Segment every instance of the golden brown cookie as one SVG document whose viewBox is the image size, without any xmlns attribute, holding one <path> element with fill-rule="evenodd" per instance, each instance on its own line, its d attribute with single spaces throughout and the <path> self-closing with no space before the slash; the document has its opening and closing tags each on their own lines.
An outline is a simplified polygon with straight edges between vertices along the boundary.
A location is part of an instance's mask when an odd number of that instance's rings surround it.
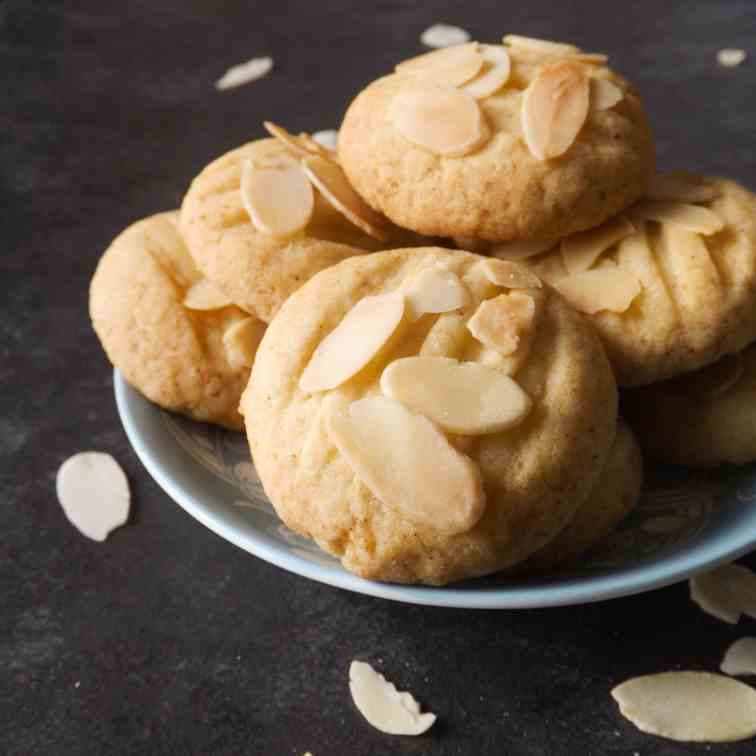
<svg viewBox="0 0 756 756">
<path fill-rule="evenodd" d="M 554 250 L 523 261 L 582 312 L 588 315 L 598 330 L 621 386 L 645 385 L 700 368 L 727 354 L 739 351 L 756 338 L 756 196 L 733 181 L 681 173 L 659 175 L 649 191 L 655 199 L 645 199 L 601 227 L 563 240 Z M 508 256 L 506 244 L 494 251 L 500 256 Z"/>
<path fill-rule="evenodd" d="M 426 235 L 475 237 L 488 240 L 555 239 L 599 224 L 640 198 L 654 169 L 653 138 L 640 99 L 631 85 L 604 65 L 605 57 L 582 54 L 575 46 L 505 37 L 503 45 L 468 44 L 444 49 L 398 65 L 395 72 L 370 84 L 350 105 L 339 133 L 339 158 L 352 183 L 369 204 L 400 225 Z"/>
<path fill-rule="evenodd" d="M 756 343 L 739 353 L 727 356 L 702 370 L 639 389 L 625 392 L 622 403 L 627 407 L 628 420 L 634 427 L 644 451 L 656 459 L 675 464 L 709 467 L 725 464 L 744 464 L 756 460 Z"/>
<path fill-rule="evenodd" d="M 193 418 L 239 430 L 244 426 L 238 410 L 240 396 L 248 380 L 257 345 L 265 325 L 234 306 L 197 271 L 178 231 L 178 212 L 165 212 L 134 223 L 115 239 L 99 261 L 90 289 L 90 314 L 94 328 L 112 364 L 120 370 L 127 381 L 158 405 Z"/>
<path fill-rule="evenodd" d="M 638 443 L 629 427 L 621 420 L 609 458 L 591 493 L 579 507 L 574 517 L 560 534 L 543 548 L 515 568 L 518 573 L 547 571 L 559 566 L 576 563 L 576 560 L 607 537 L 637 504 L 641 494 L 643 479 L 643 461 Z"/>
<path fill-rule="evenodd" d="M 408 237 L 371 210 L 359 199 L 348 184 L 331 151 L 302 136 L 294 136 L 271 124 L 281 138 L 257 140 L 231 151 L 211 163 L 195 178 L 182 203 L 180 225 L 189 250 L 201 272 L 241 308 L 268 322 L 288 296 L 317 272 L 346 258 L 389 246 Z"/>
<path fill-rule="evenodd" d="M 590 325 L 522 266 L 438 248 L 415 248 L 352 258 L 316 275 L 286 302 L 266 332 L 241 404 L 254 461 L 267 495 L 286 524 L 340 558 L 347 569 L 369 579 L 437 584 L 492 572 L 521 561 L 553 539 L 568 523 L 591 490 L 607 458 L 616 430 L 616 387 L 601 344 Z"/>
</svg>

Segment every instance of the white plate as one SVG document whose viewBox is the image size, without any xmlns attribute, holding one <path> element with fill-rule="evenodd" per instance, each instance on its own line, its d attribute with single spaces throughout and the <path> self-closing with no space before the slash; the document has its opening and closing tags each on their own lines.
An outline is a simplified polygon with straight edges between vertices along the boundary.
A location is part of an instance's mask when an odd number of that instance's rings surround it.
<svg viewBox="0 0 756 756">
<path fill-rule="evenodd" d="M 214 532 L 239 547 L 286 570 L 328 584 L 356 592 L 416 604 L 470 608 L 524 608 L 583 603 L 645 591 L 685 579 L 691 575 L 739 557 L 756 546 L 756 465 L 706 472 L 677 468 L 656 468 L 647 472 L 646 490 L 640 506 L 580 569 L 541 578 L 487 578 L 444 587 L 405 586 L 362 580 L 343 569 L 338 561 L 282 524 L 266 498 L 252 464 L 244 435 L 193 422 L 157 408 L 129 386 L 116 370 L 115 391 L 120 417 L 134 450 L 154 479 L 180 506 Z"/>
</svg>

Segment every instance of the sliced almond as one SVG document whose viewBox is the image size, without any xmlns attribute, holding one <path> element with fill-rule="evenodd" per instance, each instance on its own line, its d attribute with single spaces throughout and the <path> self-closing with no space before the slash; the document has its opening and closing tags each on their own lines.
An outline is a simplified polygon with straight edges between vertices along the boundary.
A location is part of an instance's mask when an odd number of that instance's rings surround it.
<svg viewBox="0 0 756 756">
<path fill-rule="evenodd" d="M 721 195 L 720 189 L 715 184 L 707 182 L 704 178 L 699 179 L 681 174 L 669 173 L 658 173 L 652 177 L 646 193 L 646 198 L 654 200 L 664 200 L 695 204 L 712 201 Z"/>
<path fill-rule="evenodd" d="M 461 435 L 480 435 L 503 431 L 520 423 L 528 413 L 532 405 L 530 398 L 514 380 L 498 371 L 475 362 L 462 362 L 444 357 L 415 356 L 395 360 L 383 371 L 380 383 L 383 393 L 432 420 L 446 431 Z"/>
<path fill-rule="evenodd" d="M 717 62 L 724 67 L 736 67 L 743 63 L 747 59 L 747 54 L 745 50 L 737 48 L 725 48 L 717 51 Z"/>
<path fill-rule="evenodd" d="M 229 298 L 207 279 L 201 279 L 188 289 L 184 297 L 183 306 L 188 309 L 200 311 L 207 311 L 221 309 L 229 306 L 233 304 Z"/>
<path fill-rule="evenodd" d="M 312 136 L 313 140 L 332 152 L 336 152 L 338 139 L 338 131 L 333 129 L 328 129 L 315 132 Z"/>
<path fill-rule="evenodd" d="M 541 288 L 542 284 L 538 276 L 522 266 L 509 260 L 487 259 L 478 264 L 481 270 L 486 278 L 494 285 L 511 289 L 534 288 Z"/>
<path fill-rule="evenodd" d="M 690 581 L 690 594 L 692 601 L 709 614 L 731 624 L 737 624 L 742 613 L 756 620 L 756 574 L 746 567 L 735 564 L 727 564 L 707 573 L 693 577 Z"/>
<path fill-rule="evenodd" d="M 736 386 L 742 377 L 745 369 L 741 352 L 727 355 L 711 365 L 687 377 L 691 384 L 692 394 L 703 399 L 710 400 L 722 397 Z"/>
<path fill-rule="evenodd" d="M 330 438 L 349 463 L 357 476 L 384 505 L 400 513 L 410 521 L 450 535 L 470 530 L 481 517 L 485 506 L 485 499 L 478 467 L 471 459 L 455 450 L 438 427 L 428 419 L 405 408 L 401 403 L 384 396 L 369 396 L 349 405 L 348 409 L 333 412 L 328 419 L 327 426 Z"/>
<path fill-rule="evenodd" d="M 326 146 L 322 142 L 305 132 L 301 132 L 298 136 L 305 149 L 312 155 L 318 155 L 327 159 L 338 163 L 338 156 L 335 147 L 332 149 Z"/>
<path fill-rule="evenodd" d="M 591 108 L 596 111 L 611 109 L 625 97 L 622 89 L 607 79 L 599 78 L 590 78 L 590 100 Z"/>
<path fill-rule="evenodd" d="M 566 57 L 570 60 L 590 65 L 605 65 L 608 61 L 608 57 L 606 54 L 594 53 L 589 53 L 577 52 Z"/>
<path fill-rule="evenodd" d="M 462 156 L 478 148 L 488 137 L 489 131 L 477 102 L 472 96 L 460 90 L 431 84 L 416 84 L 403 87 L 397 94 L 391 104 L 391 117 L 393 125 L 401 135 L 409 141 L 425 148 L 436 154 L 451 157 Z"/>
<path fill-rule="evenodd" d="M 606 222 L 598 227 L 574 234 L 563 239 L 561 243 L 561 253 L 565 267 L 569 273 L 578 273 L 589 269 L 605 251 L 623 239 L 635 232 L 635 227 L 622 215 Z"/>
<path fill-rule="evenodd" d="M 258 347 L 264 334 L 266 326 L 263 322 L 255 318 L 246 318 L 231 325 L 223 334 L 223 341 L 228 362 L 234 368 L 252 367 Z"/>
<path fill-rule="evenodd" d="M 583 66 L 571 61 L 561 61 L 543 67 L 523 95 L 522 106 L 522 126 L 524 138 L 531 153 L 540 161 L 552 159 L 565 153 L 575 141 L 587 117 L 590 101 L 589 79 Z"/>
<path fill-rule="evenodd" d="M 469 41 L 470 37 L 469 32 L 459 27 L 440 23 L 433 25 L 425 30 L 421 35 L 420 39 L 423 44 L 429 47 L 436 48 L 443 48 L 463 44 Z"/>
<path fill-rule="evenodd" d="M 314 196 L 312 187 L 296 160 L 285 155 L 280 155 L 277 163 L 269 163 L 264 166 L 257 167 L 249 160 L 243 164 L 240 188 L 242 203 L 256 229 L 261 232 L 279 236 L 284 236 L 296 233 L 306 226 L 312 216 L 314 205 Z"/>
<path fill-rule="evenodd" d="M 220 79 L 215 82 L 216 89 L 221 90 L 226 90 L 246 84 L 266 76 L 273 68 L 273 59 L 266 56 L 252 59 L 229 68 Z"/>
<path fill-rule="evenodd" d="M 744 637 L 733 643 L 727 650 L 720 666 L 720 670 L 729 675 L 756 675 L 756 638 L 752 637 Z"/>
<path fill-rule="evenodd" d="M 594 314 L 603 310 L 619 313 L 625 312 L 641 291 L 641 286 L 637 278 L 623 269 L 606 267 L 589 270 L 567 276 L 553 284 L 559 292 L 577 311 L 587 314 Z"/>
<path fill-rule="evenodd" d="M 349 688 L 356 707 L 369 723 L 378 730 L 387 734 L 404 735 L 419 735 L 427 731 L 435 722 L 436 716 L 431 713 L 421 713 L 419 704 L 410 693 L 400 691 L 367 663 L 354 660 L 351 664 L 349 671 Z"/>
<path fill-rule="evenodd" d="M 423 270 L 414 278 L 410 282 L 405 292 L 408 306 L 412 318 L 416 320 L 424 314 L 431 313 L 444 313 L 459 309 L 468 304 L 470 297 L 469 292 L 458 276 L 452 272 L 430 268 Z"/>
<path fill-rule="evenodd" d="M 462 86 L 461 89 L 476 99 L 483 99 L 493 94 L 504 86 L 509 79 L 511 67 L 510 59 L 505 47 L 497 45 L 480 45 L 480 52 L 485 62 L 483 69 L 477 76 Z"/>
<path fill-rule="evenodd" d="M 494 244 L 488 251 L 490 255 L 497 258 L 515 261 L 527 259 L 541 254 L 553 248 L 558 243 L 552 240 L 548 241 L 540 240 L 516 240 L 513 241 Z"/>
<path fill-rule="evenodd" d="M 644 732 L 683 742 L 729 742 L 748 738 L 756 734 L 756 690 L 738 681 L 721 675 L 703 672 L 681 671 L 656 674 L 633 678 L 614 688 L 612 695 L 619 705 L 621 714 Z"/>
<path fill-rule="evenodd" d="M 337 327 L 320 342 L 299 380 L 299 387 L 306 392 L 318 392 L 335 388 L 354 376 L 370 362 L 391 337 L 402 319 L 405 307 L 405 300 L 402 294 L 390 293 L 363 298 L 347 313 Z"/>
<path fill-rule="evenodd" d="M 425 82 L 451 87 L 457 87 L 469 81 L 479 73 L 483 66 L 485 60 L 478 50 L 479 46 L 477 42 L 471 42 L 465 44 L 452 46 L 433 51 L 402 62 L 395 67 L 397 73 L 413 77 Z"/>
<path fill-rule="evenodd" d="M 110 454 L 90 451 L 77 453 L 63 462 L 57 473 L 56 480 L 57 497 L 69 521 L 85 536 L 96 541 L 104 541 L 112 530 L 126 523 L 130 512 L 130 493 L 128 481 L 121 467 Z"/>
<path fill-rule="evenodd" d="M 704 235 L 711 235 L 716 233 L 724 227 L 724 221 L 715 213 L 707 208 L 675 201 L 660 201 L 646 200 L 638 203 L 627 211 L 630 216 L 634 218 L 678 225 L 690 231 Z"/>
<path fill-rule="evenodd" d="M 307 176 L 313 184 L 336 210 L 366 234 L 381 241 L 387 240 L 386 224 L 383 218 L 365 203 L 350 184 L 344 172 L 339 165 L 320 156 L 311 156 L 302 161 L 303 168 Z"/>
<path fill-rule="evenodd" d="M 298 157 L 307 157 L 312 153 L 307 148 L 303 142 L 301 136 L 294 135 L 282 127 L 270 121 L 264 121 L 263 125 L 270 135 L 291 151 Z"/>
<path fill-rule="evenodd" d="M 511 355 L 517 350 L 523 336 L 532 329 L 535 317 L 535 303 L 532 297 L 522 292 L 515 291 L 482 302 L 467 323 L 467 328 L 478 341 L 502 355 Z"/>
<path fill-rule="evenodd" d="M 514 48 L 521 48 L 546 55 L 551 56 L 565 56 L 579 54 L 580 52 L 579 48 L 571 44 L 563 43 L 542 39 L 510 34 L 503 37 L 502 41 L 504 44 Z"/>
</svg>

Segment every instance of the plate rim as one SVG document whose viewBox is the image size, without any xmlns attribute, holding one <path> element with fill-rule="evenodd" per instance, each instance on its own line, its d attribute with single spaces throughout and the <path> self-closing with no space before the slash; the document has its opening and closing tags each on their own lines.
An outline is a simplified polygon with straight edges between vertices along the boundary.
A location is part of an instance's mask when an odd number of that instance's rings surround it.
<svg viewBox="0 0 756 756">
<path fill-rule="evenodd" d="M 574 578 L 571 585 L 546 585 L 514 587 L 492 586 L 484 588 L 469 586 L 462 587 L 405 585 L 370 581 L 349 573 L 341 567 L 327 567 L 271 546 L 255 533 L 240 533 L 238 528 L 207 509 L 202 500 L 174 479 L 160 458 L 160 451 L 148 442 L 137 418 L 138 403 L 156 414 L 166 412 L 152 403 L 128 383 L 117 368 L 113 371 L 114 394 L 119 417 L 128 439 L 141 463 L 162 490 L 187 513 L 217 535 L 250 554 L 287 571 L 318 582 L 357 593 L 409 604 L 464 609 L 525 609 L 586 604 L 642 593 L 673 584 L 737 559 L 756 547 L 756 531 L 747 537 L 727 539 L 720 548 L 702 545 L 690 555 L 671 554 L 649 564 L 632 567 L 618 574 L 598 575 Z M 187 452 L 181 449 L 188 461 L 192 461 Z"/>
</svg>

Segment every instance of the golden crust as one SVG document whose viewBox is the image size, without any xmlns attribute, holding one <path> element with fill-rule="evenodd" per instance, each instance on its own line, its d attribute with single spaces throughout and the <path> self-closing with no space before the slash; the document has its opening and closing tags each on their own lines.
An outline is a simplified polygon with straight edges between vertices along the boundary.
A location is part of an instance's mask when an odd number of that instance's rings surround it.
<svg viewBox="0 0 756 756">
<path fill-rule="evenodd" d="M 234 306 L 211 311 L 191 311 L 182 306 L 187 289 L 202 278 L 192 262 L 177 228 L 178 212 L 165 212 L 143 219 L 130 226 L 115 239 L 100 260 L 90 286 L 90 314 L 93 326 L 110 360 L 130 383 L 156 404 L 198 420 L 214 423 L 237 430 L 243 429 L 243 422 L 238 410 L 239 399 L 249 377 L 249 368 L 231 366 L 227 360 L 222 335 L 230 325 L 249 316 Z"/>
<path fill-rule="evenodd" d="M 480 256 L 430 247 L 386 252 L 349 259 L 315 276 L 286 302 L 265 334 L 241 408 L 247 420 L 247 433 L 255 464 L 266 491 L 281 518 L 294 530 L 312 539 L 340 558 L 347 569 L 369 579 L 437 584 L 492 572 L 520 561 L 550 541 L 567 524 L 590 491 L 608 455 L 616 429 L 616 388 L 609 365 L 594 331 L 551 290 L 528 290 L 539 298 L 541 311 L 527 360 L 516 368 L 516 378 L 534 401 L 534 407 L 522 424 L 509 431 L 471 438 L 449 439 L 480 466 L 488 505 L 480 522 L 466 533 L 450 536 L 415 526 L 374 497 L 330 441 L 323 422 L 329 406 L 350 401 L 378 389 L 378 378 L 388 356 L 431 354 L 506 366 L 506 357 L 499 362 L 464 327 L 481 300 L 499 291 L 480 277 Z M 401 330 L 390 351 L 337 390 L 319 394 L 305 394 L 297 383 L 316 346 L 355 303 L 365 296 L 397 290 L 411 275 L 438 263 L 460 276 L 472 293 L 470 305 L 458 312 L 425 317 Z"/>
</svg>

